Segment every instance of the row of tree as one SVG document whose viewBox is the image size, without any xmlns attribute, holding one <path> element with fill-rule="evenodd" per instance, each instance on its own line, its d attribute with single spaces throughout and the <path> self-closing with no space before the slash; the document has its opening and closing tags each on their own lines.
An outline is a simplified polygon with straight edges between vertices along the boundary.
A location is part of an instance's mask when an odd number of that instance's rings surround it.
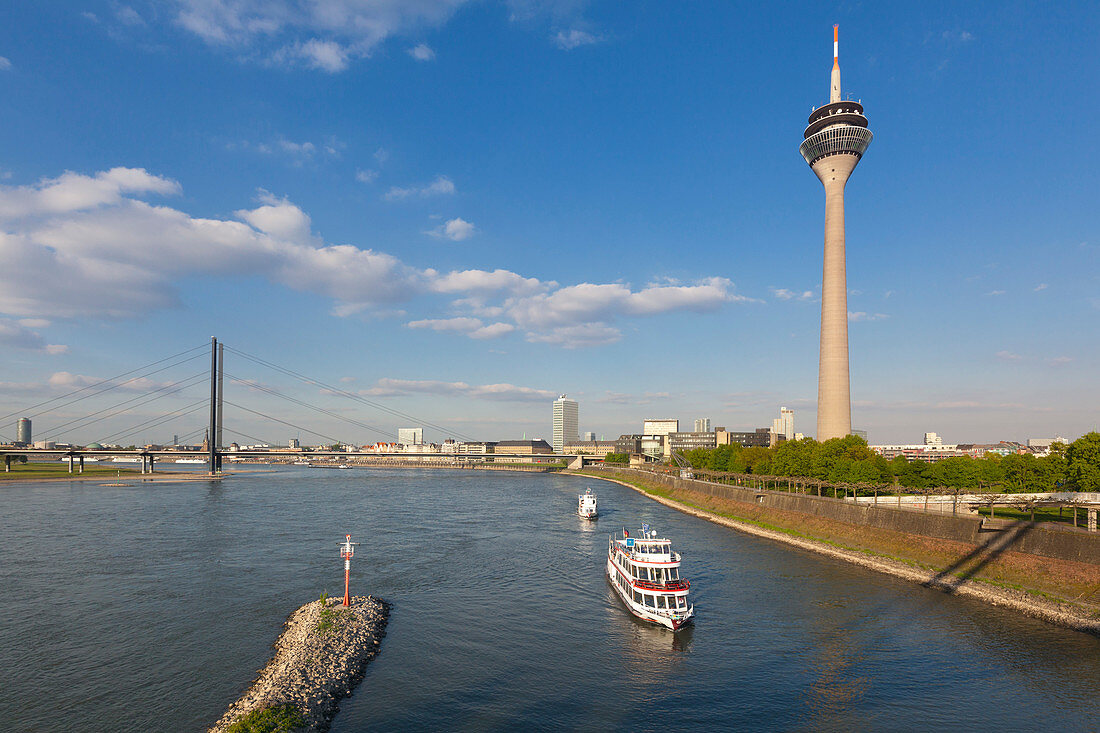
<svg viewBox="0 0 1100 733">
<path fill-rule="evenodd" d="M 940 487 L 1018 492 L 1073 490 L 1078 491 L 1100 491 L 1100 433 L 1091 432 L 1067 445 L 1055 444 L 1049 456 L 1039 457 L 1029 453 L 1008 455 L 988 454 L 984 458 L 952 457 L 938 462 L 910 461 L 901 456 L 888 460 L 870 450 L 865 440 L 857 435 L 820 442 L 811 439 L 784 442 L 773 448 L 730 446 L 688 451 L 684 455 L 694 468 L 725 472 L 788 477 L 812 478 L 833 483 L 881 483 L 916 489 Z"/>
</svg>

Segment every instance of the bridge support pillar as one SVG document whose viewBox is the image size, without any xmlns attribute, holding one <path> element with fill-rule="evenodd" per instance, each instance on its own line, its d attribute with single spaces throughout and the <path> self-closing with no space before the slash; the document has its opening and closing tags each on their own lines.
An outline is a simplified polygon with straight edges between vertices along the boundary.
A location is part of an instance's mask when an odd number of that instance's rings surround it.
<svg viewBox="0 0 1100 733">
<path fill-rule="evenodd" d="M 153 474 L 154 470 L 155 456 L 149 454 L 149 474 Z"/>
<path fill-rule="evenodd" d="M 5 472 L 10 474 L 11 466 L 11 455 L 4 455 L 5 467 Z"/>
<path fill-rule="evenodd" d="M 78 471 L 81 475 L 84 471 L 84 465 L 85 461 L 83 456 L 82 454 L 79 458 L 79 467 Z"/>
<path fill-rule="evenodd" d="M 146 469 L 147 465 L 146 460 L 146 456 L 142 455 L 141 458 L 141 475 L 145 475 L 147 471 Z"/>
<path fill-rule="evenodd" d="M 1088 531 L 1093 532 L 1097 532 L 1097 509 L 1093 508 L 1089 508 L 1087 511 L 1087 519 Z"/>
<path fill-rule="evenodd" d="M 68 457 L 68 473 L 71 474 L 74 472 L 74 457 L 71 453 Z"/>
</svg>

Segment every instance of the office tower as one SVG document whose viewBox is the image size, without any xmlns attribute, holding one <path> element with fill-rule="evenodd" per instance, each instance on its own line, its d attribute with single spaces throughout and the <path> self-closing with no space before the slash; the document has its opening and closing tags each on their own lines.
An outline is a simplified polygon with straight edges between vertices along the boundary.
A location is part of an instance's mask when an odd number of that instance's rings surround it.
<svg viewBox="0 0 1100 733">
<path fill-rule="evenodd" d="M 564 445 L 570 442 L 575 442 L 579 439 L 578 432 L 578 422 L 579 410 L 577 402 L 566 398 L 563 393 L 553 404 L 553 447 L 555 452 L 561 452 Z"/>
<path fill-rule="evenodd" d="M 794 424 L 794 411 L 785 407 L 781 407 L 780 413 L 780 417 L 773 420 L 772 432 L 777 436 L 782 437 L 787 440 L 793 440 L 795 435 Z"/>
<path fill-rule="evenodd" d="M 711 432 L 711 422 L 710 418 L 699 418 L 694 421 L 694 432 L 698 433 L 703 432 Z"/>
<path fill-rule="evenodd" d="M 826 198 L 820 345 L 817 438 L 820 442 L 851 433 L 851 413 L 848 340 L 844 210 L 844 190 L 846 182 L 872 140 L 862 105 L 852 101 L 842 101 L 838 57 L 838 27 L 834 25 L 834 63 L 831 75 L 830 101 L 810 115 L 800 152 L 824 186 Z"/>
<path fill-rule="evenodd" d="M 421 445 L 424 443 L 423 428 L 399 428 L 398 433 L 398 442 L 403 445 Z"/>
<path fill-rule="evenodd" d="M 32 421 L 28 418 L 21 418 L 17 424 L 17 441 L 28 445 L 32 444 Z"/>
</svg>

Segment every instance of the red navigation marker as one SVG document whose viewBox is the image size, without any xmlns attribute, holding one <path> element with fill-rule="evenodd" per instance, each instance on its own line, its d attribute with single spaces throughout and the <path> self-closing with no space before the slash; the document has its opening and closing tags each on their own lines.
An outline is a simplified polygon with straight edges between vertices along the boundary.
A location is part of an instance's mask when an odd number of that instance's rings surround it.
<svg viewBox="0 0 1100 733">
<path fill-rule="evenodd" d="M 350 561 L 354 554 L 354 546 L 361 544 L 359 543 L 353 543 L 350 539 L 350 534 L 345 535 L 345 542 L 341 546 L 341 556 L 344 560 L 345 576 L 345 591 L 343 601 L 345 607 L 350 605 L 350 594 L 349 590 L 350 572 Z"/>
</svg>

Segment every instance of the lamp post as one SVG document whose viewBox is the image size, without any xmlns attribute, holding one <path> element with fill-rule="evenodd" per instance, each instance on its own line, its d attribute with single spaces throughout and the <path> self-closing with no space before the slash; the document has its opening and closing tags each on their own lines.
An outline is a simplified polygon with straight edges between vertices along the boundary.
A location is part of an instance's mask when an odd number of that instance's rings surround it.
<svg viewBox="0 0 1100 733">
<path fill-rule="evenodd" d="M 345 591 L 342 605 L 346 607 L 350 605 L 350 594 L 349 590 L 350 576 L 350 562 L 354 554 L 354 546 L 361 544 L 351 542 L 350 538 L 350 534 L 345 535 L 345 542 L 341 546 L 341 556 L 344 560 L 345 578 Z"/>
</svg>

